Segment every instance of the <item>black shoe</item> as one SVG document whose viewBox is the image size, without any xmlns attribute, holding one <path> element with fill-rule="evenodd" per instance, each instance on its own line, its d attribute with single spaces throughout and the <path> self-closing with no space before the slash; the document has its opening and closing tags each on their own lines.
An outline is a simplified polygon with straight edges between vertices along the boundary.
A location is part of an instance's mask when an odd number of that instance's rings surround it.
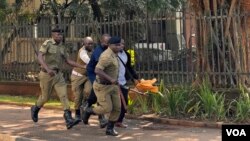
<svg viewBox="0 0 250 141">
<path fill-rule="evenodd" d="M 64 117 L 67 129 L 70 129 L 77 124 L 76 120 L 73 119 L 71 113 L 71 111 L 67 110 L 65 110 L 64 113 Z"/>
<path fill-rule="evenodd" d="M 118 131 L 117 133 L 114 129 L 114 123 L 116 122 L 109 121 L 107 127 L 106 131 L 106 135 L 114 136 L 118 136 Z"/>
<path fill-rule="evenodd" d="M 37 106 L 32 106 L 31 109 L 31 117 L 33 121 L 34 122 L 38 122 L 38 115 L 40 108 Z"/>
<path fill-rule="evenodd" d="M 98 116 L 100 128 L 105 128 L 107 125 L 108 124 L 108 120 L 106 120 L 104 115 L 100 115 Z"/>
<path fill-rule="evenodd" d="M 92 113 L 93 115 L 94 113 L 92 109 L 92 107 L 90 107 L 86 108 L 87 109 L 83 112 L 82 119 L 84 124 L 88 124 L 88 121 Z"/>
</svg>

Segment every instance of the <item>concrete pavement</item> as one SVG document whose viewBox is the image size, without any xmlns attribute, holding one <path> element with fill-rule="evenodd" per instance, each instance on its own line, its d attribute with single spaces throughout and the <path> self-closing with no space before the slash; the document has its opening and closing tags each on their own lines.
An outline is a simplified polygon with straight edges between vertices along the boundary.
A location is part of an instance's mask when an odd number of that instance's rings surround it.
<svg viewBox="0 0 250 141">
<path fill-rule="evenodd" d="M 81 123 L 73 128 L 69 130 L 67 130 L 64 123 L 63 114 L 63 110 L 49 109 L 41 109 L 39 115 L 39 119 L 38 123 L 33 123 L 30 117 L 30 107 L 24 106 L 8 105 L 4 104 L 0 104 L 0 141 L 73 141 L 77 140 L 90 141 L 116 141 L 120 140 L 129 141 L 221 141 L 221 130 L 217 128 L 208 128 L 176 126 L 164 124 L 161 124 L 143 120 L 127 119 L 124 121 L 130 126 L 126 129 L 116 128 L 116 130 L 120 133 L 118 137 L 106 136 L 105 133 L 105 129 L 100 129 L 98 125 L 97 116 L 92 116 L 90 121 L 91 125 L 85 125 Z"/>
</svg>

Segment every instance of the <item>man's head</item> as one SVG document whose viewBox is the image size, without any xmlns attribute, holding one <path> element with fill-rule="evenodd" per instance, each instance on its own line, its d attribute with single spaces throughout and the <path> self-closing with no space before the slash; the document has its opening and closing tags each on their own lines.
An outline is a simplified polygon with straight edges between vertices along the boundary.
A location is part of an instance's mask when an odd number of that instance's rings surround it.
<svg viewBox="0 0 250 141">
<path fill-rule="evenodd" d="M 93 40 L 90 36 L 86 36 L 88 37 L 83 38 L 83 44 L 85 48 L 87 51 L 91 51 L 93 48 Z"/>
<path fill-rule="evenodd" d="M 108 34 L 103 34 L 100 40 L 100 44 L 105 48 L 107 48 L 109 44 L 108 45 L 109 41 L 109 39 L 112 37 Z"/>
<path fill-rule="evenodd" d="M 56 29 L 51 30 L 52 34 L 52 38 L 54 39 L 56 43 L 60 43 L 62 41 L 63 37 L 63 30 L 59 28 L 54 28 Z"/>
<path fill-rule="evenodd" d="M 122 51 L 122 42 L 121 44 L 122 40 L 121 38 L 117 36 L 114 36 L 110 38 L 109 43 L 109 47 L 114 53 L 118 53 L 121 49 Z"/>
</svg>

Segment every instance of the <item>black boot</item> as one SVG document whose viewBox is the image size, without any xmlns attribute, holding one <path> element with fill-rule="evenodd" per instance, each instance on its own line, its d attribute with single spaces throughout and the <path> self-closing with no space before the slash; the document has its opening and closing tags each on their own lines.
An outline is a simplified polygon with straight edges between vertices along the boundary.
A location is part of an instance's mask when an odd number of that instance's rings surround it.
<svg viewBox="0 0 250 141">
<path fill-rule="evenodd" d="M 75 110 L 75 116 L 76 124 L 78 124 L 81 120 L 81 116 L 80 109 L 76 109 L 78 110 Z"/>
<path fill-rule="evenodd" d="M 106 131 L 106 135 L 115 136 L 119 135 L 117 134 L 119 133 L 114 130 L 114 126 L 115 122 L 111 121 L 109 121 L 107 125 Z"/>
<path fill-rule="evenodd" d="M 73 119 L 71 113 L 71 111 L 69 110 L 65 110 L 64 113 L 64 117 L 66 124 L 67 129 L 69 129 L 73 127 L 73 126 L 77 124 L 76 120 Z"/>
<path fill-rule="evenodd" d="M 31 109 L 31 117 L 34 122 L 37 122 L 38 120 L 38 113 L 40 109 L 39 107 L 35 105 L 36 106 L 32 106 Z"/>
<path fill-rule="evenodd" d="M 87 109 L 83 112 L 82 119 L 84 124 L 88 124 L 88 121 L 92 113 L 93 115 L 94 113 L 92 107 L 90 107 L 86 108 Z"/>
<path fill-rule="evenodd" d="M 107 126 L 108 122 L 105 118 L 105 116 L 103 115 L 98 115 L 99 122 L 100 126 L 100 128 L 105 128 Z"/>
<path fill-rule="evenodd" d="M 80 108 L 81 118 L 82 121 L 83 119 L 83 113 L 85 112 L 86 108 L 90 107 L 87 101 L 85 101 Z"/>
</svg>

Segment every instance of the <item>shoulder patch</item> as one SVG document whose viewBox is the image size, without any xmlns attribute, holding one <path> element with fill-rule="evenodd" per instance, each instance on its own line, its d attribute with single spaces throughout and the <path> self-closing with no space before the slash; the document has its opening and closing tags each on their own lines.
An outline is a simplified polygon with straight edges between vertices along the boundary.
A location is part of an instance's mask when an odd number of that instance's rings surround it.
<svg viewBox="0 0 250 141">
<path fill-rule="evenodd" d="M 51 40 L 48 40 L 44 41 L 43 45 L 51 44 L 53 42 Z"/>
</svg>

